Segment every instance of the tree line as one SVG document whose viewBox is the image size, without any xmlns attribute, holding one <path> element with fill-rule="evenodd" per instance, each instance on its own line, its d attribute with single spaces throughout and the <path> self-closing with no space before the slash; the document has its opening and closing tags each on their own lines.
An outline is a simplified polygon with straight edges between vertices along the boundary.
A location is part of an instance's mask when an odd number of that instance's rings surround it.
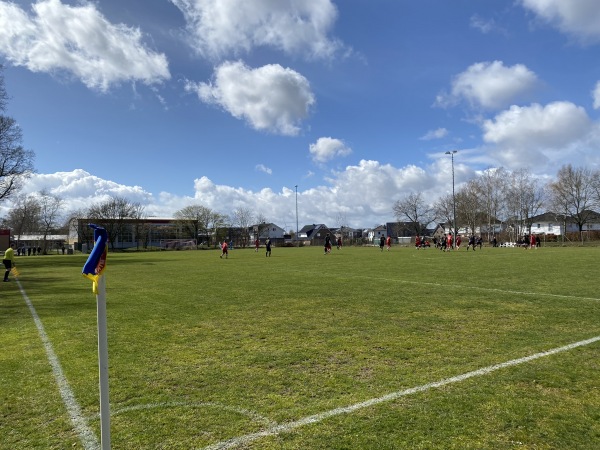
<svg viewBox="0 0 600 450">
<path fill-rule="evenodd" d="M 562 224 L 565 231 L 568 222 L 576 224 L 579 232 L 579 239 L 583 241 L 585 226 L 598 218 L 600 206 L 600 171 L 568 164 L 560 168 L 554 180 L 544 182 L 530 173 L 527 169 L 512 171 L 502 168 L 489 169 L 460 186 L 454 195 L 447 194 L 434 201 L 425 198 L 422 192 L 411 192 L 396 201 L 393 207 L 393 212 L 397 220 L 414 224 L 416 234 L 421 234 L 429 224 L 439 222 L 450 224 L 450 229 L 454 228 L 454 221 L 456 216 L 456 229 L 466 229 L 473 233 L 477 230 L 484 230 L 490 240 L 493 234 L 498 234 L 497 225 L 501 224 L 514 240 L 525 234 L 530 234 L 534 217 L 543 213 L 551 213 L 555 218 L 556 222 Z"/>
</svg>

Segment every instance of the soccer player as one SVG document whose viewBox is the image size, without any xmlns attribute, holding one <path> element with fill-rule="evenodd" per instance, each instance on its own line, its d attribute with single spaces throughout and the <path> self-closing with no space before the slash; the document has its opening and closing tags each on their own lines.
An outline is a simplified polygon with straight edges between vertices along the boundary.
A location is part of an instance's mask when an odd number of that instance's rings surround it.
<svg viewBox="0 0 600 450">
<path fill-rule="evenodd" d="M 329 234 L 330 233 L 328 233 L 325 238 L 324 249 L 324 254 L 326 255 L 331 252 L 331 238 Z"/>
<path fill-rule="evenodd" d="M 267 238 L 266 242 L 265 240 L 266 250 L 266 257 L 270 257 L 271 255 L 271 242 L 270 238 Z"/>
<path fill-rule="evenodd" d="M 446 246 L 448 251 L 451 250 L 452 250 L 453 242 L 453 237 L 452 233 L 448 233 L 447 238 L 447 246 Z"/>
<path fill-rule="evenodd" d="M 467 252 L 469 249 L 470 246 L 474 252 L 475 250 L 475 238 L 472 234 L 469 238 L 467 248 Z"/>
<path fill-rule="evenodd" d="M 227 240 L 224 240 L 221 246 L 222 250 L 220 257 L 221 259 L 224 255 L 227 260 L 228 256 L 228 245 L 226 241 Z"/>
</svg>

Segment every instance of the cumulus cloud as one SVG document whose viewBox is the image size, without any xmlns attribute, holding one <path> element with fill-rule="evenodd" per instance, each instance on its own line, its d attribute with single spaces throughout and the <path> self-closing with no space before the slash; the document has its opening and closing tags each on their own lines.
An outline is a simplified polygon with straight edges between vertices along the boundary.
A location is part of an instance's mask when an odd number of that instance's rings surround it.
<svg viewBox="0 0 600 450">
<path fill-rule="evenodd" d="M 108 22 L 92 3 L 83 3 L 79 6 L 68 6 L 57 0 L 43 0 L 32 5 L 32 17 L 14 3 L 0 2 L 0 51 L 11 64 L 27 67 L 30 71 L 51 73 L 60 72 L 70 73 L 78 78 L 89 88 L 105 91 L 112 85 L 127 81 L 140 81 L 146 84 L 154 84 L 170 78 L 167 59 L 164 54 L 159 54 L 150 50 L 143 45 L 141 30 L 120 24 L 115 25 Z"/>
<path fill-rule="evenodd" d="M 299 123 L 308 116 L 310 109 L 316 101 L 307 79 L 294 70 L 275 64 L 268 65 L 253 69 L 247 66 L 241 61 L 225 62 L 216 68 L 213 81 L 208 83 L 195 83 L 190 81 L 186 82 L 186 90 L 197 94 L 201 101 L 219 106 L 238 119 L 244 119 L 252 128 L 278 134 L 294 136 L 300 132 Z"/>
<path fill-rule="evenodd" d="M 73 211 L 86 208 L 93 204 L 107 200 L 112 197 L 122 197 L 141 204 L 147 204 L 155 202 L 152 194 L 137 186 L 127 186 L 97 177 L 82 169 L 77 169 L 70 172 L 58 172 L 51 174 L 33 174 L 23 185 L 20 195 L 27 195 L 45 191 L 62 199 L 65 204 L 65 211 Z M 0 205 L 0 213 L 5 215 L 10 208 L 10 201 Z"/>
<path fill-rule="evenodd" d="M 449 131 L 445 128 L 439 128 L 437 129 L 428 131 L 425 135 L 420 138 L 420 140 L 425 140 L 425 141 L 437 139 L 440 139 L 447 136 Z"/>
<path fill-rule="evenodd" d="M 211 0 L 170 0 L 181 11 L 186 19 L 191 44 L 199 54 L 212 59 L 217 59 L 250 51 L 255 47 L 268 47 L 293 55 L 300 55 L 317 59 L 330 58 L 343 47 L 340 41 L 329 36 L 337 17 L 337 9 L 330 0 L 290 0 L 286 1 L 256 0 L 251 1 L 243 0 L 216 1 Z"/>
<path fill-rule="evenodd" d="M 533 12 L 542 20 L 558 28 L 561 32 L 575 37 L 583 42 L 596 42 L 600 41 L 600 11 L 597 0 L 580 0 L 576 1 L 554 0 L 520 0 L 523 7 Z"/>
<path fill-rule="evenodd" d="M 593 91 L 592 90 L 593 104 L 594 109 L 600 109 L 600 81 L 598 81 Z"/>
<path fill-rule="evenodd" d="M 432 199 L 447 189 L 451 182 L 446 173 L 438 179 L 436 171 L 412 166 L 398 168 L 375 161 L 362 160 L 356 165 L 347 166 L 343 171 L 333 173 L 323 185 L 307 189 L 299 188 L 298 197 L 299 221 L 301 225 L 313 223 L 325 223 L 335 227 L 338 214 L 342 213 L 346 216 L 348 225 L 356 227 L 367 227 L 393 220 L 393 203 L 404 193 L 417 190 L 425 192 Z M 289 229 L 295 222 L 295 191 L 293 187 L 284 187 L 279 193 L 268 188 L 255 192 L 239 188 L 215 184 L 208 177 L 201 177 L 194 182 L 195 199 L 202 204 L 229 214 L 238 207 L 244 206 Z M 231 211 L 222 211 L 223 205 L 228 205 Z M 443 163 L 435 166 L 447 169 Z"/>
<path fill-rule="evenodd" d="M 262 164 L 259 164 L 254 168 L 258 171 L 263 172 L 269 175 L 273 174 L 272 173 L 272 169 L 269 168 Z"/>
<path fill-rule="evenodd" d="M 499 32 L 505 35 L 506 31 L 498 25 L 493 19 L 486 19 L 476 14 L 470 17 L 470 26 L 478 30 L 484 34 L 488 34 L 494 32 Z"/>
<path fill-rule="evenodd" d="M 352 152 L 351 148 L 347 147 L 345 143 L 341 140 L 328 137 L 320 137 L 315 144 L 310 144 L 309 149 L 313 161 L 320 163 L 324 163 L 338 157 L 343 157 L 351 154 Z"/>
<path fill-rule="evenodd" d="M 543 165 L 554 159 L 567 159 L 573 156 L 573 150 L 584 143 L 595 128 L 584 109 L 569 102 L 555 102 L 544 106 L 536 104 L 526 107 L 513 106 L 509 109 L 500 113 L 493 119 L 485 121 L 482 126 L 483 130 L 483 138 L 485 142 L 494 146 L 493 152 L 500 162 L 510 168 L 517 168 L 526 165 Z"/>
<path fill-rule="evenodd" d="M 200 204 L 229 216 L 238 207 L 248 208 L 287 229 L 295 228 L 295 190 L 293 186 L 285 187 L 278 191 L 266 188 L 257 191 L 217 184 L 205 176 L 194 180 L 191 195 L 176 195 L 166 192 L 161 192 L 155 195 L 138 186 L 127 186 L 99 178 L 83 170 L 78 169 L 71 172 L 62 172 L 51 174 L 35 174 L 25 185 L 23 194 L 33 193 L 45 190 L 60 197 L 64 202 L 65 213 L 86 208 L 95 203 L 105 201 L 112 197 L 119 196 L 144 206 L 146 215 L 160 217 L 172 217 L 175 211 L 193 204 Z M 400 169 L 374 161 L 363 160 L 331 175 L 322 185 L 303 189 L 299 185 L 298 197 L 299 221 L 302 225 L 312 223 L 326 223 L 333 227 L 340 212 L 345 214 L 348 226 L 367 227 L 393 220 L 393 204 L 404 192 L 423 191 L 433 202 L 439 194 L 448 190 L 451 180 L 448 174 L 450 161 L 437 162 L 427 169 L 411 165 Z M 9 200 L 0 204 L 0 215 L 5 216 L 12 206 Z"/>
<path fill-rule="evenodd" d="M 507 68 L 501 61 L 475 63 L 454 78 L 450 93 L 442 93 L 437 96 L 435 105 L 442 107 L 452 106 L 464 100 L 474 107 L 481 107 L 487 109 L 499 109 L 507 106 L 518 97 L 529 93 L 537 84 L 537 76 L 524 65 L 519 64 Z"/>
</svg>

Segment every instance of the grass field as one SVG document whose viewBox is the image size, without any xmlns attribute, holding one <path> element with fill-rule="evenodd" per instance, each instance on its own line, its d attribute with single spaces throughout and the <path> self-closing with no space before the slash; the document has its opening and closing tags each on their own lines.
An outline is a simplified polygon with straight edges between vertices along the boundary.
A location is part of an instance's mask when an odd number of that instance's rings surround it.
<svg viewBox="0 0 600 450">
<path fill-rule="evenodd" d="M 599 248 L 484 249 L 451 253 L 395 247 L 389 253 L 375 248 L 344 248 L 324 257 L 320 248 L 274 248 L 271 259 L 251 250 L 232 250 L 228 260 L 220 260 L 218 251 L 186 251 L 109 254 L 106 272 L 110 371 L 111 432 L 113 449 L 600 449 L 600 335 Z M 0 285 L 0 449 L 55 449 L 100 448 L 96 305 L 90 282 L 80 274 L 86 255 L 17 257 L 20 279 Z"/>
</svg>

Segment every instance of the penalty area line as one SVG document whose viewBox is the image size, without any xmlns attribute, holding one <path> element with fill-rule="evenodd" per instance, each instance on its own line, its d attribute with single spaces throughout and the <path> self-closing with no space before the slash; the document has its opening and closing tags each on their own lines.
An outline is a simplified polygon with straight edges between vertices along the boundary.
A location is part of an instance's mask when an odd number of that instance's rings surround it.
<svg viewBox="0 0 600 450">
<path fill-rule="evenodd" d="M 541 358 L 557 354 L 600 341 L 600 336 L 592 338 L 528 356 L 489 366 L 449 378 L 396 392 L 344 407 L 337 408 L 290 422 L 274 426 L 261 431 L 237 437 L 205 447 L 203 450 L 219 450 L 247 444 L 260 438 L 277 435 L 281 433 L 288 432 L 303 426 L 320 422 L 330 417 L 346 414 L 376 405 L 398 399 L 402 397 L 460 382 L 468 379 L 485 375 L 498 370 L 526 363 Z"/>
<path fill-rule="evenodd" d="M 30 311 L 42 342 L 56 382 L 58 386 L 61 397 L 69 415 L 72 424 L 85 450 L 100 450 L 100 444 L 96 436 L 88 424 L 82 413 L 82 411 L 68 382 L 65 376 L 58 358 L 53 348 L 52 344 L 36 311 L 32 303 L 21 284 L 17 279 L 18 286 L 24 300 Z"/>
</svg>

